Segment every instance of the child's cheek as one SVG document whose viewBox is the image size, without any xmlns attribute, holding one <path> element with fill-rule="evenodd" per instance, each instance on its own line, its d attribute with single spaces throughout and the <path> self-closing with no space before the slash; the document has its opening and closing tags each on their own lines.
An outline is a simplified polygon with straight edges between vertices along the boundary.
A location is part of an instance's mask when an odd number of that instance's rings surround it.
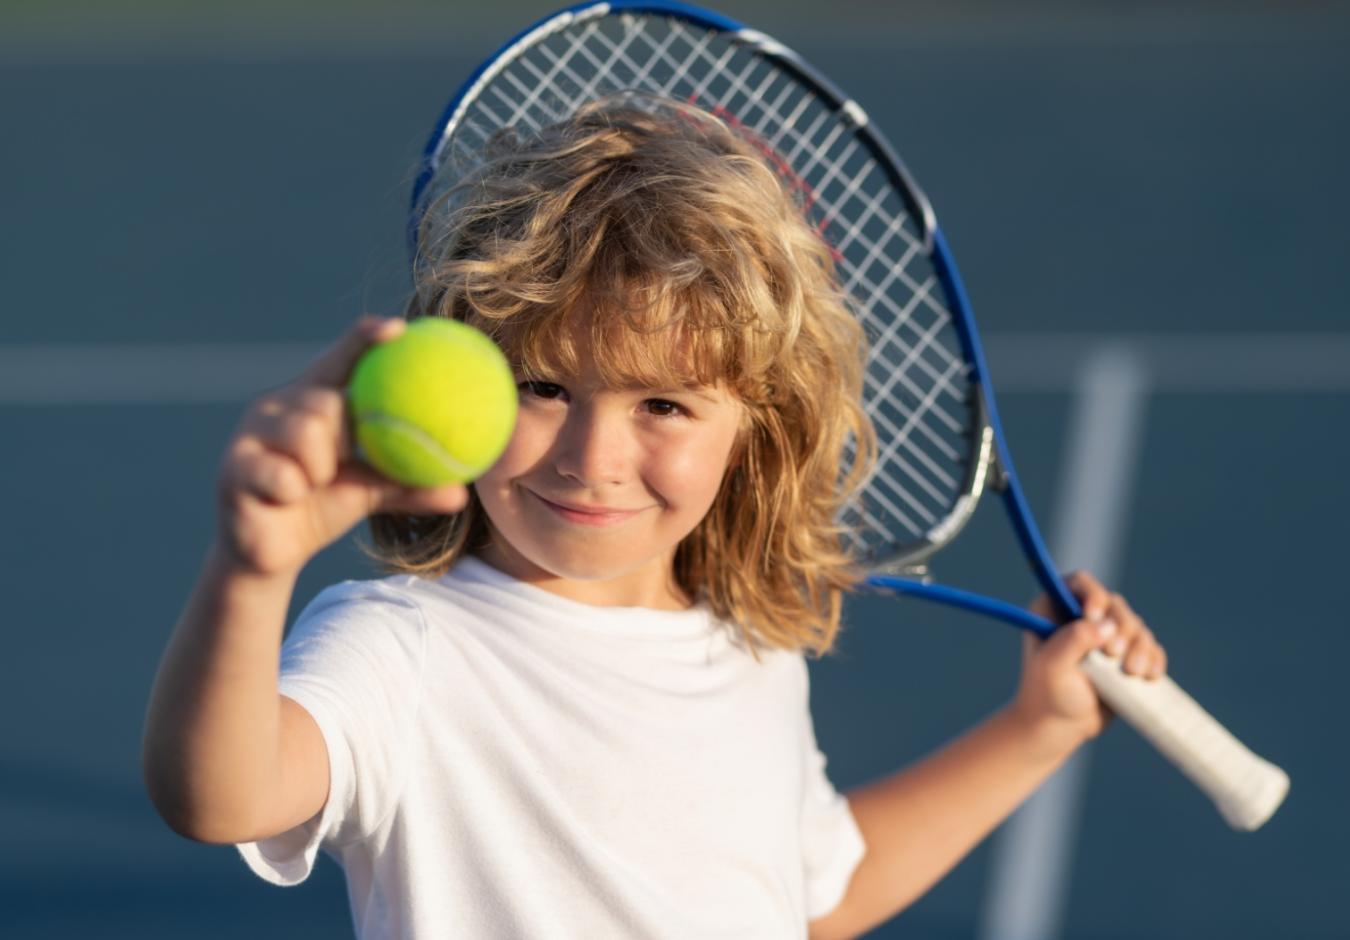
<svg viewBox="0 0 1350 940">
<path fill-rule="evenodd" d="M 668 446 L 653 456 L 649 463 L 651 470 L 649 477 L 669 504 L 696 512 L 701 516 L 711 505 L 719 489 L 730 453 L 733 435 L 701 435 L 681 441 L 678 446 Z"/>
<path fill-rule="evenodd" d="M 548 451 L 556 435 L 556 430 L 546 416 L 535 415 L 522 408 L 511 438 L 503 454 L 483 478 L 484 482 L 496 482 L 513 478 L 535 466 Z"/>
</svg>

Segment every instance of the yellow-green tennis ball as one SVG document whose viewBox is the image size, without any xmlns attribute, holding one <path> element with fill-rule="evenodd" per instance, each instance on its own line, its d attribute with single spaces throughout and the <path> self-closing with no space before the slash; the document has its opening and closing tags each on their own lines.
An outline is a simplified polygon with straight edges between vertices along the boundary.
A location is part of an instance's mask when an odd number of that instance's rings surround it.
<svg viewBox="0 0 1350 940">
<path fill-rule="evenodd" d="M 424 487 L 470 482 L 488 469 L 506 448 L 515 424 L 518 395 L 511 369 L 500 349 L 483 332 L 460 322 L 436 316 L 414 319 L 397 338 L 371 347 L 357 362 L 348 385 L 348 400 L 361 457 L 384 475 L 406 485 Z"/>
</svg>

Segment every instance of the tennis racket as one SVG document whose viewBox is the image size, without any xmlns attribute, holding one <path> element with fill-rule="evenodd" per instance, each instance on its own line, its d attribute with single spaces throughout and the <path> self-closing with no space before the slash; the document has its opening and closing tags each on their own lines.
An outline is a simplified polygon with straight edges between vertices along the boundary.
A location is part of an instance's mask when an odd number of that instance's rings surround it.
<svg viewBox="0 0 1350 940">
<path fill-rule="evenodd" d="M 408 239 L 415 258 L 417 229 L 436 179 L 456 179 L 477 164 L 488 137 L 507 125 L 528 132 L 566 118 L 588 101 L 628 90 L 686 101 L 716 115 L 761 149 L 833 251 L 839 278 L 871 340 L 864 399 L 879 440 L 876 470 L 843 515 L 858 555 L 867 560 L 870 587 L 965 608 L 1046 635 L 1058 626 L 1013 604 L 933 581 L 928 560 L 958 535 L 987 489 L 1000 494 L 1027 563 L 1066 621 L 1081 617 L 1081 608 L 1050 560 L 1013 469 L 969 304 L 929 202 L 865 111 L 784 45 L 718 14 L 678 3 L 612 1 L 573 6 L 541 20 L 512 39 L 477 69 L 451 101 L 430 137 L 414 188 Z M 1094 651 L 1082 665 L 1103 699 L 1209 795 L 1230 825 L 1247 831 L 1259 827 L 1277 808 L 1289 787 L 1286 773 L 1250 751 L 1166 676 L 1152 682 L 1125 674 L 1116 660 Z"/>
</svg>

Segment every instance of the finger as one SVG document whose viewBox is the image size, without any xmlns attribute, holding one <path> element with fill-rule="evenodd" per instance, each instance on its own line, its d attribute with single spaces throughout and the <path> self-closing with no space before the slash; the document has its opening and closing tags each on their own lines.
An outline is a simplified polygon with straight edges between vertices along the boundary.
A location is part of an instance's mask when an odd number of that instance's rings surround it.
<svg viewBox="0 0 1350 940">
<path fill-rule="evenodd" d="M 1149 631 L 1145 631 L 1142 635 L 1136 638 L 1123 660 L 1122 668 L 1129 674 L 1154 678 L 1161 675 L 1166 665 L 1165 651 Z"/>
<path fill-rule="evenodd" d="M 310 484 L 304 470 L 296 461 L 285 455 L 269 449 L 256 438 L 246 437 L 237 441 L 227 458 L 224 486 L 227 493 L 233 501 L 245 495 L 276 505 L 286 505 L 303 499 L 310 492 Z"/>
<path fill-rule="evenodd" d="M 1118 658 L 1126 654 L 1132 643 L 1143 627 L 1142 621 L 1130 611 L 1120 594 L 1110 594 L 1107 615 L 1117 622 L 1119 629 L 1103 648 L 1107 655 Z"/>
<path fill-rule="evenodd" d="M 1031 612 L 1040 616 L 1048 620 L 1053 620 L 1057 618 L 1053 607 L 1047 594 L 1042 593 L 1034 599 L 1027 605 L 1027 609 Z"/>
<path fill-rule="evenodd" d="M 1079 570 L 1071 574 L 1066 582 L 1080 602 L 1085 618 L 1098 621 L 1107 615 L 1112 595 L 1090 572 Z"/>
<path fill-rule="evenodd" d="M 312 487 L 318 488 L 328 485 L 336 476 L 339 461 L 337 440 L 338 432 L 331 420 L 312 412 L 304 411 L 289 413 L 283 421 L 285 448 L 284 452 L 298 463 L 305 472 Z"/>
<path fill-rule="evenodd" d="M 308 384 L 339 388 L 345 385 L 355 364 L 370 346 L 393 339 L 406 328 L 406 322 L 400 318 L 385 318 L 372 315 L 363 315 L 333 344 L 312 361 L 301 377 Z"/>
<path fill-rule="evenodd" d="M 1159 643 L 1155 650 L 1153 662 L 1153 667 L 1150 673 L 1150 678 L 1159 678 L 1165 674 L 1168 666 L 1168 658 L 1165 648 Z"/>
<path fill-rule="evenodd" d="M 1116 621 L 1120 627 L 1118 635 L 1111 640 L 1105 648 L 1108 655 L 1119 657 L 1125 654 L 1127 649 L 1133 645 L 1138 637 L 1144 636 L 1151 639 L 1151 634 L 1143 620 L 1133 611 L 1123 596 L 1117 593 L 1111 593 L 1107 615 Z"/>
<path fill-rule="evenodd" d="M 1151 639 L 1145 635 L 1140 635 L 1135 637 L 1123 659 L 1122 668 L 1129 675 L 1142 675 L 1147 672 L 1151 665 L 1152 647 Z"/>
<path fill-rule="evenodd" d="M 1102 587 L 1101 583 L 1091 572 L 1084 569 L 1077 569 L 1066 576 L 1065 582 L 1076 589 L 1087 590 L 1095 587 L 1099 588 Z"/>
<path fill-rule="evenodd" d="M 1091 651 L 1100 647 L 1119 628 L 1113 620 L 1106 618 L 1099 621 L 1083 619 L 1070 622 L 1061 627 L 1047 640 L 1043 652 L 1046 662 L 1053 667 L 1065 667 L 1077 664 Z"/>
<path fill-rule="evenodd" d="M 283 408 L 261 410 L 250 423 L 247 435 L 261 442 L 266 448 L 293 460 L 303 469 L 312 488 L 326 486 L 335 478 L 339 465 L 350 445 L 345 436 L 344 405 L 340 391 L 327 388 L 310 387 L 299 389 L 286 397 Z"/>
<path fill-rule="evenodd" d="M 1123 594 L 1112 593 L 1112 604 L 1120 610 L 1130 616 L 1136 617 L 1140 616 L 1133 609 Z"/>
</svg>

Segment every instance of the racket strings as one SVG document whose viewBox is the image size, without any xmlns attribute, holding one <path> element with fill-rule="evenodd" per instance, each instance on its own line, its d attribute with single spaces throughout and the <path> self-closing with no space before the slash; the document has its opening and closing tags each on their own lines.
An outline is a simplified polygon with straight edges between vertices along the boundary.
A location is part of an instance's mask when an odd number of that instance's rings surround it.
<svg viewBox="0 0 1350 940">
<path fill-rule="evenodd" d="M 441 177 L 454 181 L 477 164 L 490 137 L 505 126 L 533 132 L 570 117 L 580 106 L 599 97 L 633 91 L 690 102 L 720 117 L 762 151 L 834 254 L 841 285 L 870 340 L 864 385 L 864 404 L 878 434 L 877 459 L 866 483 L 840 516 L 854 551 L 874 561 L 909 553 L 929 542 L 955 510 L 968 489 L 975 423 L 969 365 L 926 244 L 921 220 L 915 219 L 891 172 L 857 130 L 853 119 L 771 54 L 731 36 L 661 15 L 626 14 L 580 17 L 526 42 L 488 72 L 447 129 L 432 157 Z M 857 452 L 851 441 L 846 445 L 843 473 L 853 465 Z"/>
</svg>

